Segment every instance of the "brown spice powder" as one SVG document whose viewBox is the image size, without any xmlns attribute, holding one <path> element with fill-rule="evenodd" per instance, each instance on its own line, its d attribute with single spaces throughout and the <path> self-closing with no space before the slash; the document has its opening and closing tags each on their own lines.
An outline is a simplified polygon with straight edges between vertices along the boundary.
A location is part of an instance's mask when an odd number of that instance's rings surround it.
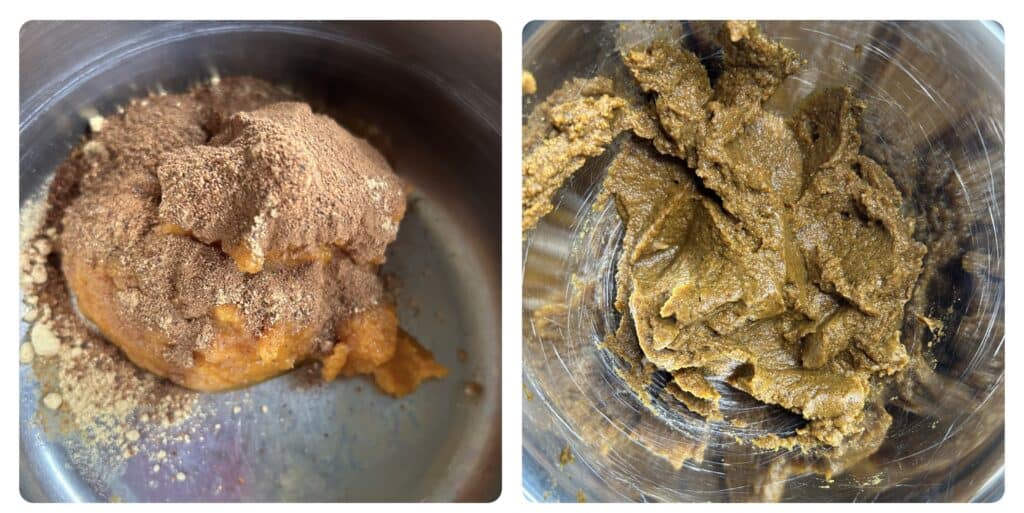
<svg viewBox="0 0 1024 513">
<path fill-rule="evenodd" d="M 280 102 L 249 112 L 240 112 L 228 119 L 208 144 L 191 146 L 163 155 L 157 171 L 162 193 L 159 211 L 159 221 L 181 227 L 206 244 L 218 243 L 227 248 L 246 248 L 256 259 L 250 272 L 259 272 L 266 254 L 311 250 L 331 245 L 339 247 L 359 263 L 383 261 L 385 247 L 395 238 L 398 220 L 404 215 L 405 199 L 400 182 L 381 155 L 365 141 L 355 137 L 327 116 L 314 114 L 306 103 Z"/>
</svg>

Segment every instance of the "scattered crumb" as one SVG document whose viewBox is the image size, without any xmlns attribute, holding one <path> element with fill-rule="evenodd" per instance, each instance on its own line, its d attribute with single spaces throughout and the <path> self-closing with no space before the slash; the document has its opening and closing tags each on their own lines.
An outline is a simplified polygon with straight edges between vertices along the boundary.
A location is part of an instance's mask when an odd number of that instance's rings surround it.
<svg viewBox="0 0 1024 513">
<path fill-rule="evenodd" d="M 263 414 L 269 413 L 268 412 L 268 408 L 266 405 L 262 405 L 260 409 Z"/>
<path fill-rule="evenodd" d="M 31 343 L 26 342 L 21 344 L 20 351 L 20 363 L 25 364 L 31 363 L 35 356 L 35 352 Z"/>
<path fill-rule="evenodd" d="M 45 406 L 51 410 L 57 410 L 61 406 L 63 402 L 63 398 L 60 394 L 55 392 L 51 392 L 44 397 L 42 402 Z"/>
<path fill-rule="evenodd" d="M 464 387 L 464 394 L 469 397 L 477 397 L 483 394 L 483 386 L 476 382 L 467 382 Z"/>
<path fill-rule="evenodd" d="M 581 489 L 579 490 L 578 490 L 576 495 L 576 499 L 578 503 L 585 503 L 586 501 L 586 497 L 582 489 Z"/>
<path fill-rule="evenodd" d="M 166 451 L 162 450 L 160 450 L 156 453 L 155 458 L 158 460 L 163 460 L 165 459 L 167 455 Z"/>
<path fill-rule="evenodd" d="M 104 116 L 95 115 L 88 118 L 88 123 L 91 131 L 95 133 L 101 132 L 103 128 L 105 120 Z"/>
<path fill-rule="evenodd" d="M 182 472 L 178 472 L 175 476 L 176 481 L 185 481 L 187 478 L 186 474 Z"/>
<path fill-rule="evenodd" d="M 43 238 L 39 238 L 34 241 L 32 245 L 35 250 L 39 256 L 47 256 L 52 252 L 53 248 L 53 244 L 49 239 Z"/>
<path fill-rule="evenodd" d="M 570 445 L 566 445 L 562 450 L 559 456 L 559 464 L 563 467 L 575 461 Z"/>
<path fill-rule="evenodd" d="M 525 382 L 522 386 L 524 394 L 525 397 L 527 401 L 532 401 L 534 397 L 533 393 L 529 390 Z"/>
<path fill-rule="evenodd" d="M 45 283 L 48 279 L 48 272 L 45 266 L 41 263 L 37 263 L 31 267 L 28 276 L 32 284 L 40 285 Z"/>
<path fill-rule="evenodd" d="M 140 438 L 140 434 L 138 430 L 134 429 L 132 429 L 125 434 L 126 439 L 131 442 L 135 442 L 139 440 Z"/>
<path fill-rule="evenodd" d="M 154 464 L 152 468 L 152 472 L 157 473 L 155 472 L 159 472 L 160 468 L 161 468 L 159 464 Z"/>
<path fill-rule="evenodd" d="M 536 93 L 537 89 L 537 85 L 536 80 L 532 73 L 529 71 L 524 70 L 522 76 L 522 90 L 524 95 L 532 95 Z"/>
<path fill-rule="evenodd" d="M 240 413 L 242 409 L 241 406 L 236 405 L 236 406 L 233 407 L 232 411 L 234 414 L 238 414 Z"/>
<path fill-rule="evenodd" d="M 468 359 L 468 352 L 463 349 L 458 349 L 457 354 L 458 361 L 465 363 Z"/>
<path fill-rule="evenodd" d="M 107 147 L 103 142 L 91 140 L 82 145 L 83 154 L 95 158 L 109 158 L 109 151 Z"/>
<path fill-rule="evenodd" d="M 933 339 L 937 339 L 942 337 L 944 333 L 944 323 L 940 320 L 925 316 L 920 314 L 915 314 L 916 318 L 926 326 L 933 335 Z"/>
<path fill-rule="evenodd" d="M 43 356 L 54 356 L 59 352 L 60 346 L 60 339 L 56 336 L 48 323 L 42 322 L 37 322 L 33 327 L 30 333 L 30 338 L 33 349 L 36 355 Z"/>
</svg>

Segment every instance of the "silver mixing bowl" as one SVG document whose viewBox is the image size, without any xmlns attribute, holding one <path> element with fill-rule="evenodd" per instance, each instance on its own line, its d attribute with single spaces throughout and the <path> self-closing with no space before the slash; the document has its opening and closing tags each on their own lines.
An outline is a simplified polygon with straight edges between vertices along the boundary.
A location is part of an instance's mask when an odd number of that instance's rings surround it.
<svg viewBox="0 0 1024 513">
<path fill-rule="evenodd" d="M 944 334 L 934 337 L 920 322 L 905 322 L 904 341 L 909 345 L 928 345 L 937 362 L 934 374 L 913 383 L 886 407 L 895 420 L 884 445 L 874 456 L 828 482 L 814 474 L 791 475 L 774 483 L 768 471 L 784 454 L 758 451 L 734 441 L 768 425 L 790 422 L 767 409 L 761 412 L 764 424 L 743 428 L 723 423 L 708 425 L 679 406 L 655 399 L 656 414 L 643 407 L 611 370 L 619 364 L 596 346 L 619 322 L 612 306 L 614 264 L 622 228 L 613 206 L 593 204 L 613 149 L 590 161 L 556 196 L 557 206 L 524 241 L 524 366 L 523 477 L 526 496 L 534 500 L 573 501 L 581 494 L 587 501 L 993 501 L 1002 496 L 1004 451 L 1003 255 L 1004 169 L 1004 50 L 1001 27 L 988 22 L 763 22 L 764 32 L 799 51 L 810 62 L 802 71 L 788 81 L 769 106 L 784 113 L 817 86 L 850 85 L 867 104 L 863 125 L 865 152 L 886 166 L 902 190 L 909 211 L 921 213 L 931 207 L 950 208 L 952 192 L 966 199 L 959 214 L 974 220 L 960 247 L 987 256 L 981 276 L 968 277 L 955 261 L 918 285 L 924 293 L 915 310 L 946 322 Z M 717 23 L 628 24 L 593 22 L 550 22 L 529 24 L 524 32 L 523 68 L 535 74 L 539 92 L 523 99 L 524 113 L 570 77 L 602 75 L 629 80 L 616 49 L 619 38 L 634 41 L 668 33 L 704 59 L 713 60 L 718 49 L 711 39 Z M 688 459 L 678 471 L 653 453 L 702 441 L 708 444 L 702 460 Z M 757 409 L 741 393 L 725 394 L 724 410 Z M 574 460 L 560 458 L 566 448 Z M 950 177 L 953 189 L 941 188 Z"/>
<path fill-rule="evenodd" d="M 359 380 L 344 380 L 319 387 L 296 387 L 299 377 L 286 375 L 243 391 L 203 395 L 200 402 L 218 413 L 204 422 L 224 426 L 219 431 L 178 449 L 189 480 L 176 484 L 167 475 L 151 476 L 146 453 L 133 456 L 120 468 L 87 468 L 67 456 L 67 440 L 42 433 L 37 420 L 39 385 L 29 366 L 20 368 L 20 490 L 31 501 L 181 501 L 318 501 L 491 500 L 500 490 L 499 172 L 500 138 L 500 32 L 489 22 L 369 22 L 345 23 L 209 22 L 29 22 L 21 29 L 20 182 L 21 205 L 38 194 L 47 178 L 88 129 L 83 113 L 109 114 L 128 99 L 161 89 L 175 93 L 211 76 L 252 75 L 294 89 L 318 110 L 332 115 L 376 144 L 416 191 L 384 270 L 399 282 L 399 316 L 404 327 L 422 341 L 451 372 L 446 379 L 429 382 L 411 396 L 394 401 Z M 229 405 L 242 401 L 270 407 L 268 415 L 251 406 L 234 416 Z M 483 394 L 473 398 L 463 391 L 469 381 L 483 385 Z M 160 487 L 146 486 L 156 476 Z"/>
</svg>

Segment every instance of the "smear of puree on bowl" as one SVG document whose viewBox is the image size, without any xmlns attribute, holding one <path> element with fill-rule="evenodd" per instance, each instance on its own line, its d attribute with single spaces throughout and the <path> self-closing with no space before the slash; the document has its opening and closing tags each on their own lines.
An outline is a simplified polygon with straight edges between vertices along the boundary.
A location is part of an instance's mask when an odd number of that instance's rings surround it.
<svg viewBox="0 0 1024 513">
<path fill-rule="evenodd" d="M 885 169 L 860 152 L 859 122 L 864 105 L 845 88 L 818 89 L 788 118 L 764 108 L 785 79 L 804 64 L 798 53 L 762 35 L 753 22 L 726 22 L 717 36 L 723 52 L 720 75 L 713 82 L 698 57 L 675 42 L 658 39 L 622 51 L 622 59 L 643 95 L 623 94 L 630 89 L 603 77 L 569 80 L 532 111 L 524 127 L 524 233 L 552 209 L 552 194 L 589 158 L 602 154 L 620 133 L 630 132 L 609 167 L 600 200 L 613 199 L 626 228 L 616 272 L 616 307 L 622 314 L 621 324 L 605 346 L 630 365 L 618 370 L 623 379 L 646 403 L 655 372 L 671 375 L 667 390 L 685 407 L 712 421 L 725 420 L 715 380 L 803 417 L 805 423 L 790 434 L 766 433 L 750 442 L 760 448 L 795 448 L 814 456 L 814 469 L 829 476 L 877 451 L 892 421 L 884 407 L 886 386 L 911 360 L 901 338 L 904 308 L 921 273 L 926 247 L 913 239 L 914 223 L 902 214 L 902 196 Z"/>
</svg>

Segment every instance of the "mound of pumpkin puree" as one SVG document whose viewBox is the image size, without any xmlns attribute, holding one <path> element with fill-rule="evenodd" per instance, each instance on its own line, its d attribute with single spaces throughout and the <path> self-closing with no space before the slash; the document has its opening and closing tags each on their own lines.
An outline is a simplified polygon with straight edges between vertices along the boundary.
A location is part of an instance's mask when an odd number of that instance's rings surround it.
<svg viewBox="0 0 1024 513">
<path fill-rule="evenodd" d="M 793 433 L 766 433 L 751 442 L 761 448 L 796 448 L 819 457 L 815 469 L 829 476 L 877 451 L 892 420 L 883 407 L 885 384 L 909 362 L 900 334 L 905 305 L 920 274 L 926 247 L 912 239 L 913 223 L 901 214 L 902 196 L 884 169 L 860 152 L 859 120 L 864 107 L 846 88 L 821 89 L 809 95 L 788 119 L 764 108 L 784 79 L 804 64 L 795 52 L 762 36 L 753 22 L 726 22 L 717 36 L 724 51 L 723 73 L 713 83 L 698 58 L 675 43 L 659 40 L 623 51 L 623 60 L 645 97 L 631 99 L 607 78 L 577 79 L 566 83 L 535 108 L 524 128 L 524 232 L 551 209 L 551 196 L 588 158 L 601 154 L 621 132 L 631 132 L 609 167 L 603 193 L 614 201 L 625 228 L 616 278 L 616 307 L 623 315 L 618 331 L 605 345 L 632 366 L 618 371 L 645 403 L 654 373 L 670 373 L 669 391 L 687 408 L 713 421 L 724 420 L 714 382 L 722 382 L 757 399 L 801 415 L 807 422 Z"/>
<path fill-rule="evenodd" d="M 267 82 L 237 76 L 197 87 L 183 94 L 153 96 L 132 102 L 97 126 L 88 141 L 74 150 L 58 172 L 69 195 L 59 246 L 62 269 L 80 312 L 136 365 L 194 390 L 217 391 L 247 386 L 288 371 L 304 362 L 320 361 L 322 378 L 370 375 L 381 390 L 395 396 L 409 394 L 424 380 L 446 376 L 447 370 L 401 328 L 379 270 L 407 207 L 404 185 L 378 151 L 330 119 Z"/>
</svg>

